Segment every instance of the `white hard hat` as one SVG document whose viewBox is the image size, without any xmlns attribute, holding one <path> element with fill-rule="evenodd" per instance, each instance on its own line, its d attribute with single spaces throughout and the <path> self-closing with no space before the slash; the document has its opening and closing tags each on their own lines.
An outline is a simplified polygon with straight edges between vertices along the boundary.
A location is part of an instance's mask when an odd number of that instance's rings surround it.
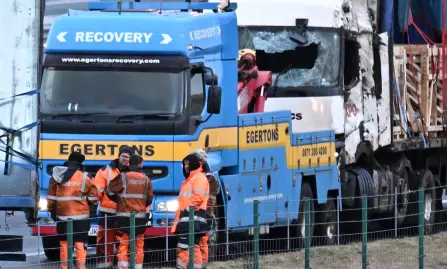
<svg viewBox="0 0 447 269">
<path fill-rule="evenodd" d="M 207 153 L 202 149 L 195 149 L 197 150 L 193 151 L 193 153 L 197 154 L 199 157 L 200 161 L 207 161 Z"/>
</svg>

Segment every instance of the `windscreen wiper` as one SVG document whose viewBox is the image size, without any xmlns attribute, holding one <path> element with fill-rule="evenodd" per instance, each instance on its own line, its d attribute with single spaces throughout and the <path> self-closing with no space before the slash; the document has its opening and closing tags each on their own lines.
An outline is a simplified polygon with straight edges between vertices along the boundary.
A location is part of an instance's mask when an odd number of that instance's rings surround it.
<svg viewBox="0 0 447 269">
<path fill-rule="evenodd" d="M 171 117 L 175 115 L 173 114 L 153 113 L 147 114 L 141 113 L 143 114 L 129 114 L 118 116 L 118 121 L 122 119 L 136 118 L 147 119 L 168 119 L 173 118 Z"/>
<path fill-rule="evenodd" d="M 91 113 L 65 113 L 55 114 L 50 117 L 53 119 L 58 117 L 62 117 L 79 116 L 83 116 L 100 115 L 108 115 L 111 113 L 107 112 L 93 112 Z"/>
</svg>

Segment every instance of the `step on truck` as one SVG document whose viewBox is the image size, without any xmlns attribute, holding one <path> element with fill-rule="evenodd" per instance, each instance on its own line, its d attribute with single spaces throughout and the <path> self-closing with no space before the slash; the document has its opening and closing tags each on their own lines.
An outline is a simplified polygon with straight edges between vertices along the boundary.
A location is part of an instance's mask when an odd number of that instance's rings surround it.
<svg viewBox="0 0 447 269">
<path fill-rule="evenodd" d="M 292 132 L 316 132 L 329 129 L 335 130 L 336 151 L 339 158 L 343 201 L 343 208 L 349 212 L 360 206 L 360 196 L 369 195 L 369 211 L 372 217 L 387 219 L 397 217 L 397 226 L 414 225 L 417 195 L 415 191 L 422 186 L 425 190 L 425 211 L 426 232 L 431 233 L 435 218 L 442 209 L 443 188 L 446 184 L 447 166 L 445 124 L 445 85 L 439 63 L 443 59 L 441 46 L 416 45 L 393 42 L 398 36 L 407 37 L 405 30 L 396 27 L 396 21 L 407 16 L 405 12 L 408 8 L 397 8 L 398 4 L 411 1 L 386 0 L 378 1 L 348 0 L 282 0 L 274 1 L 274 11 L 270 0 L 247 0 L 240 3 L 237 10 L 239 30 L 239 48 L 256 51 L 258 69 L 273 71 L 273 86 L 268 89 L 264 111 L 291 110 Z M 416 32 L 412 32 L 409 40 L 422 36 Z"/>
<path fill-rule="evenodd" d="M 269 228 L 286 224 L 289 218 L 298 224 L 292 228 L 296 236 L 303 237 L 303 198 L 310 197 L 312 212 L 324 212 L 312 217 L 324 220 L 318 227 L 312 224 L 312 231 L 331 231 L 336 234 L 334 223 L 341 193 L 336 154 L 335 133 L 331 128 L 310 132 L 292 131 L 291 110 L 283 110 L 264 112 L 265 90 L 271 83 L 271 71 L 260 72 L 256 66 L 256 52 L 238 50 L 237 4 L 167 2 L 163 3 L 138 3 L 96 2 L 89 5 L 90 11 L 73 11 L 54 20 L 46 41 L 40 99 L 40 113 L 41 117 L 39 155 L 43 167 L 39 173 L 41 201 L 45 199 L 52 168 L 63 163 L 72 151 L 79 151 L 86 155 L 85 168 L 92 174 L 117 157 L 120 146 L 132 146 L 144 159 L 144 171 L 152 180 L 155 197 L 153 202 L 151 218 L 145 233 L 148 238 L 169 235 L 177 205 L 177 196 L 183 179 L 181 161 L 187 154 L 198 148 L 207 150 L 210 168 L 219 180 L 222 190 L 217 200 L 220 209 L 217 213 L 219 231 L 226 228 L 232 233 L 249 233 L 253 223 L 253 201 L 260 200 L 260 224 L 264 233 L 270 233 Z M 45 252 L 49 259 L 58 259 L 55 224 L 43 207 L 38 215 L 39 225 L 33 227 L 33 235 L 42 235 Z M 95 243 L 95 223 L 92 219 L 91 243 Z M 211 240 L 224 241 L 226 237 L 217 232 Z M 329 243 L 334 238 L 328 234 Z"/>
</svg>

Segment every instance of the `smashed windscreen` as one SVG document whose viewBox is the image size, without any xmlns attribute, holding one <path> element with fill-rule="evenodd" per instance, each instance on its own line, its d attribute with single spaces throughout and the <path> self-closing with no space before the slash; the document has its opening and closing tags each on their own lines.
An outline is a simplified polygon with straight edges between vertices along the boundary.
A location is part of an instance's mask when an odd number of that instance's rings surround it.
<svg viewBox="0 0 447 269">
<path fill-rule="evenodd" d="M 338 32 L 311 28 L 301 34 L 296 27 L 239 27 L 239 49 L 251 49 L 256 51 L 257 60 L 257 64 L 260 70 L 267 70 L 273 72 L 273 79 L 275 87 L 298 87 L 305 86 L 310 87 L 333 86 L 337 86 L 339 82 L 340 54 L 340 36 Z M 298 38 L 301 36 L 305 38 Z"/>
</svg>

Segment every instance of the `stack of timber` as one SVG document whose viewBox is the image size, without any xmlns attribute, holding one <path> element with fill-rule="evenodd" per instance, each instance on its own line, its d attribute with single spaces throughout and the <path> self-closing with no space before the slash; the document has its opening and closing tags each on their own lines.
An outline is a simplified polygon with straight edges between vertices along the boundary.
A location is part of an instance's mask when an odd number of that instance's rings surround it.
<svg viewBox="0 0 447 269">
<path fill-rule="evenodd" d="M 444 122 L 442 84 L 442 50 L 440 45 L 428 46 L 430 45 L 394 45 L 394 68 L 399 96 L 395 89 L 393 92 L 393 134 L 394 140 L 402 140 L 408 138 L 408 133 L 412 136 L 418 136 L 423 134 L 427 137 L 438 137 L 442 135 L 444 127 Z M 403 110 L 406 115 L 401 115 Z"/>
</svg>

